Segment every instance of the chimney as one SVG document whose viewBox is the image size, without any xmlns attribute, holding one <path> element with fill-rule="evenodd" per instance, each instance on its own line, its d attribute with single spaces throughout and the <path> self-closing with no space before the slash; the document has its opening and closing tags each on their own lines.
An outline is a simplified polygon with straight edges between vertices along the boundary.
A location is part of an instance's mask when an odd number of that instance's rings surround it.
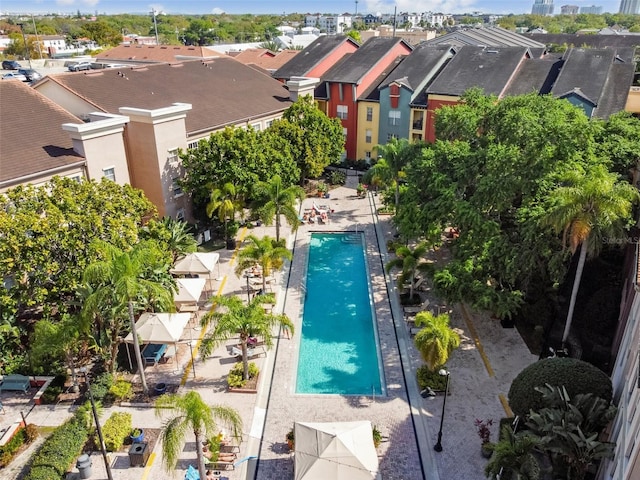
<svg viewBox="0 0 640 480">
<path fill-rule="evenodd" d="M 314 94 L 314 90 L 319 82 L 319 78 L 307 77 L 292 77 L 286 84 L 289 90 L 290 94 L 290 99 L 295 102 L 300 96 L 309 95 L 313 98 Z"/>
</svg>

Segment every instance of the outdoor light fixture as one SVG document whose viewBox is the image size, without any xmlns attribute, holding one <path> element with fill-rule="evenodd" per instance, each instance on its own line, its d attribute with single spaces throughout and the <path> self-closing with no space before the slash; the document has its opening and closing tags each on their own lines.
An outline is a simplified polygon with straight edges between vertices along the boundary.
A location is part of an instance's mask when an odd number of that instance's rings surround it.
<svg viewBox="0 0 640 480">
<path fill-rule="evenodd" d="M 443 402 L 440 425 L 437 442 L 434 446 L 434 450 L 440 453 L 443 449 L 441 442 L 442 436 L 443 422 L 444 418 L 446 401 L 448 394 L 448 389 L 450 376 L 450 372 L 444 369 L 440 369 L 439 374 L 446 377 L 446 381 L 445 394 Z"/>
</svg>

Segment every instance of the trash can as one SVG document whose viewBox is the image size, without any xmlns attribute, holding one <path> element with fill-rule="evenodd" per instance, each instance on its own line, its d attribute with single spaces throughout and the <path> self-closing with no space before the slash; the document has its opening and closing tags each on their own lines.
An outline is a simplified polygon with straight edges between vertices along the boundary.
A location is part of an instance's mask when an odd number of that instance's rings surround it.
<svg viewBox="0 0 640 480">
<path fill-rule="evenodd" d="M 129 450 L 130 465 L 133 467 L 138 466 L 144 467 L 146 464 L 150 455 L 149 449 L 147 448 L 148 444 L 147 442 L 139 442 L 133 443 Z"/>
<path fill-rule="evenodd" d="M 78 458 L 76 466 L 78 468 L 81 479 L 88 479 L 91 477 L 92 471 L 91 472 L 92 461 L 89 455 L 83 454 Z"/>
</svg>

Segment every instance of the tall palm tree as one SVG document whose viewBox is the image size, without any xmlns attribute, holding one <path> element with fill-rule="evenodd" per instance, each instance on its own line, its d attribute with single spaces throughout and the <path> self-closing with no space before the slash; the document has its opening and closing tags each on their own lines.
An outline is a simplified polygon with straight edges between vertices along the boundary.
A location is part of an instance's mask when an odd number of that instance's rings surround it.
<svg viewBox="0 0 640 480">
<path fill-rule="evenodd" d="M 254 188 L 254 194 L 256 197 L 256 210 L 259 216 L 266 225 L 271 225 L 275 216 L 276 236 L 276 240 L 280 240 L 280 229 L 281 223 L 280 216 L 284 215 L 286 221 L 293 231 L 297 230 L 300 223 L 298 213 L 295 209 L 296 200 L 302 200 L 305 196 L 305 190 L 296 185 L 285 187 L 279 175 L 275 175 L 267 182 L 258 182 Z"/>
<path fill-rule="evenodd" d="M 160 396 L 155 403 L 155 414 L 160 417 L 171 411 L 172 416 L 163 424 L 161 435 L 162 443 L 163 463 L 167 472 L 175 471 L 179 458 L 180 453 L 183 449 L 187 432 L 192 431 L 195 437 L 198 468 L 200 479 L 206 479 L 205 460 L 203 453 L 203 443 L 210 437 L 219 432 L 216 419 L 232 430 L 236 437 L 242 428 L 242 421 L 238 412 L 230 407 L 219 405 L 210 406 L 205 403 L 198 392 L 190 391 L 182 395 L 176 394 L 168 394 Z"/>
<path fill-rule="evenodd" d="M 415 322 L 417 326 L 423 326 L 416 335 L 414 341 L 416 346 L 427 366 L 432 371 L 434 371 L 446 363 L 452 351 L 460 345 L 460 337 L 458 333 L 449 326 L 449 315 L 445 313 L 436 316 L 430 312 L 424 311 L 417 314 Z"/>
<path fill-rule="evenodd" d="M 219 219 L 224 225 L 224 229 L 225 239 L 228 239 L 228 224 L 229 220 L 234 221 L 236 212 L 241 206 L 241 202 L 239 197 L 239 193 L 235 185 L 229 181 L 220 187 L 214 187 L 211 191 L 210 196 L 210 200 L 206 207 L 206 214 L 211 218 L 216 211 Z"/>
<path fill-rule="evenodd" d="M 83 274 L 83 282 L 93 286 L 93 292 L 86 297 L 82 313 L 84 317 L 90 317 L 101 309 L 101 305 L 119 302 L 127 307 L 133 340 L 134 350 L 144 393 L 149 394 L 136 330 L 135 317 L 136 313 L 153 305 L 165 311 L 174 311 L 173 294 L 170 288 L 156 280 L 147 280 L 144 275 L 156 275 L 155 268 L 161 255 L 151 242 L 143 242 L 136 244 L 130 251 L 123 251 L 108 243 L 100 241 L 95 244 L 103 259 L 88 265 Z"/>
<path fill-rule="evenodd" d="M 376 148 L 382 158 L 377 162 L 379 163 L 384 160 L 380 167 L 373 166 L 374 174 L 378 176 L 385 181 L 394 185 L 395 189 L 395 210 L 398 211 L 400 190 L 400 181 L 404 176 L 403 169 L 408 163 L 411 156 L 412 146 L 406 138 L 399 139 L 394 137 L 384 145 L 377 145 Z"/>
<path fill-rule="evenodd" d="M 294 326 L 290 319 L 284 314 L 266 313 L 264 306 L 276 302 L 273 294 L 255 296 L 247 305 L 238 296 L 224 297 L 216 297 L 216 302 L 219 308 L 203 316 L 201 320 L 201 326 L 207 330 L 210 325 L 214 325 L 213 329 L 203 338 L 200 348 L 200 354 L 206 357 L 210 355 L 215 347 L 225 340 L 239 336 L 242 354 L 243 368 L 243 379 L 249 380 L 247 349 L 249 337 L 259 336 L 264 339 L 265 345 L 269 348 L 273 345 L 272 332 L 274 327 L 278 325 L 293 333 Z"/>
<path fill-rule="evenodd" d="M 397 282 L 401 287 L 409 281 L 409 296 L 412 301 L 414 294 L 414 288 L 416 277 L 419 272 L 425 272 L 430 268 L 430 264 L 425 261 L 424 257 L 429 250 L 429 246 L 427 242 L 421 242 L 413 249 L 406 246 L 400 246 L 395 250 L 396 257 L 388 262 L 385 266 L 387 272 L 389 272 L 394 268 L 401 268 L 402 270 Z"/>
<path fill-rule="evenodd" d="M 580 248 L 579 257 L 565 326 L 561 342 L 564 346 L 569 335 L 582 274 L 587 255 L 596 255 L 605 239 L 621 239 L 625 233 L 625 229 L 632 218 L 632 206 L 640 197 L 638 191 L 631 185 L 623 181 L 619 181 L 617 175 L 609 172 L 602 166 L 598 165 L 586 172 L 574 172 L 567 178 L 569 185 L 559 187 L 550 194 L 548 206 L 542 223 L 550 226 L 558 233 L 563 232 L 563 243 L 569 244 L 572 255 Z"/>
<path fill-rule="evenodd" d="M 284 240 L 280 241 L 276 240 L 269 236 L 265 236 L 261 239 L 251 234 L 245 239 L 250 243 L 240 250 L 235 271 L 236 275 L 241 276 L 244 270 L 256 264 L 260 265 L 262 269 L 262 273 L 263 291 L 266 291 L 266 280 L 273 270 L 276 270 L 282 267 L 284 259 L 291 260 L 293 255 L 284 245 Z"/>
</svg>

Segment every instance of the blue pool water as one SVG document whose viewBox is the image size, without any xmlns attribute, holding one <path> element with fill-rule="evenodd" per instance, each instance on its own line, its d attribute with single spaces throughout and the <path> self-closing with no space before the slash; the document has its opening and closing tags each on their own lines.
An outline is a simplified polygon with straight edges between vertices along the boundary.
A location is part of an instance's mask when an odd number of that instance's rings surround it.
<svg viewBox="0 0 640 480">
<path fill-rule="evenodd" d="M 362 237 L 360 233 L 341 234 L 312 234 L 310 243 L 303 318 L 297 372 L 296 393 L 313 394 L 341 394 L 362 395 L 381 394 L 381 379 L 377 344 Z"/>
</svg>

